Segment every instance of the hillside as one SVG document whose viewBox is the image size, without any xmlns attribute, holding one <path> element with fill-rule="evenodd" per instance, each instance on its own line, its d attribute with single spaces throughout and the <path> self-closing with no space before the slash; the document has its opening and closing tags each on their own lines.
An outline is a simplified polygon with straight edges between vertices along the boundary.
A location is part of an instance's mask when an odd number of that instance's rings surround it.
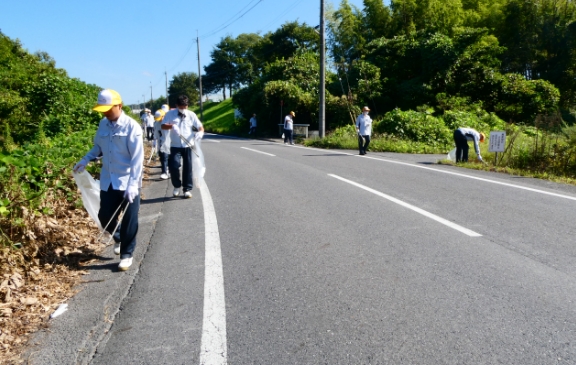
<svg viewBox="0 0 576 365">
<path fill-rule="evenodd" d="M 234 115 L 234 108 L 231 97 L 229 99 L 219 102 L 211 102 L 203 104 L 203 123 L 206 131 L 214 133 L 225 134 L 233 133 L 239 130 L 239 125 L 235 122 Z M 200 110 L 199 106 L 196 106 L 191 109 L 200 117 Z"/>
</svg>

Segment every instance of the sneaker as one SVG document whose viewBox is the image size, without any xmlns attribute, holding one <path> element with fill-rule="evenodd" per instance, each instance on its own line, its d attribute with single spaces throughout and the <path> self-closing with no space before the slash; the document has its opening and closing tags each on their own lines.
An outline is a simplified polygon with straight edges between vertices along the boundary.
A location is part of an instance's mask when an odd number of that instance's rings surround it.
<svg viewBox="0 0 576 365">
<path fill-rule="evenodd" d="M 132 258 L 121 259 L 118 268 L 120 271 L 126 271 L 132 264 L 133 258 L 131 257 Z"/>
<path fill-rule="evenodd" d="M 176 197 L 180 195 L 180 193 L 179 188 L 175 188 L 173 191 L 173 196 Z"/>
<path fill-rule="evenodd" d="M 114 253 L 117 255 L 121 254 L 120 253 L 120 243 L 114 243 Z"/>
<path fill-rule="evenodd" d="M 160 176 L 161 179 L 165 180 L 169 178 L 167 174 L 166 173 L 162 173 Z"/>
<path fill-rule="evenodd" d="M 294 143 L 290 143 L 290 145 L 294 145 Z"/>
<path fill-rule="evenodd" d="M 186 191 L 184 194 L 184 198 L 192 198 L 192 193 L 190 191 Z"/>
</svg>

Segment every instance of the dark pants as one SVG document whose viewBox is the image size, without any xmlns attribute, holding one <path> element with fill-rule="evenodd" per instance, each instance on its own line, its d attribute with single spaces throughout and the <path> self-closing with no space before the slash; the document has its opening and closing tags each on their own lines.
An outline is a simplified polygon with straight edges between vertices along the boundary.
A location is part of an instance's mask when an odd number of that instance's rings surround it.
<svg viewBox="0 0 576 365">
<path fill-rule="evenodd" d="M 147 136 L 147 140 L 152 141 L 154 137 L 154 127 L 148 127 L 146 128 Z"/>
<path fill-rule="evenodd" d="M 114 240 L 116 243 L 120 242 L 120 258 L 123 259 L 132 257 L 136 244 L 136 238 L 138 230 L 138 215 L 140 203 L 140 195 L 135 197 L 133 203 L 128 204 L 128 200 L 124 201 L 124 191 L 114 190 L 111 184 L 107 191 L 103 190 L 100 191 L 100 209 L 98 215 L 102 227 L 106 227 L 106 231 L 113 235 Z M 125 209 L 121 223 L 115 231 L 116 226 L 120 212 Z M 122 207 L 113 215 L 121 203 Z"/>
<path fill-rule="evenodd" d="M 460 130 L 456 130 L 453 135 L 454 137 L 454 141 L 456 145 L 456 162 L 468 162 L 468 158 L 469 148 L 467 137 Z"/>
<path fill-rule="evenodd" d="M 358 141 L 359 149 L 359 153 L 362 155 L 366 154 L 367 151 L 370 143 L 370 135 L 363 135 L 363 136 L 358 135 Z M 362 136 L 364 139 L 364 142 L 362 138 Z"/>
<path fill-rule="evenodd" d="M 161 173 L 166 173 L 169 171 L 167 170 L 168 164 L 168 160 L 169 154 L 168 154 L 164 152 L 158 152 L 159 157 L 161 165 Z"/>
<path fill-rule="evenodd" d="M 290 144 L 293 144 L 293 130 L 284 129 L 284 134 L 285 138 L 284 139 L 284 143 L 287 143 L 289 141 Z"/>
<path fill-rule="evenodd" d="M 192 190 L 193 187 L 192 182 L 192 152 L 191 148 L 186 148 L 170 147 L 170 154 L 168 160 L 168 165 L 171 176 L 172 185 L 176 188 L 183 187 L 184 192 Z M 180 166 L 182 166 L 182 181 L 180 178 Z"/>
<path fill-rule="evenodd" d="M 249 133 L 250 134 L 255 134 L 256 132 L 256 127 L 251 127 Z"/>
</svg>

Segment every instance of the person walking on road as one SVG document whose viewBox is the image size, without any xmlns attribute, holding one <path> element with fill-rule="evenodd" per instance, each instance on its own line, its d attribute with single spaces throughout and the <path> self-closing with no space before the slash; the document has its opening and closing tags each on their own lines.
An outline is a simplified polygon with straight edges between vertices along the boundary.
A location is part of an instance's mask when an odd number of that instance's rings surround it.
<svg viewBox="0 0 576 365">
<path fill-rule="evenodd" d="M 171 130 L 171 136 L 170 153 L 168 161 L 168 166 L 173 187 L 173 196 L 176 197 L 180 195 L 180 188 L 183 187 L 184 198 L 192 198 L 192 152 L 192 147 L 195 141 L 202 139 L 204 132 L 204 128 L 196 114 L 188 109 L 189 100 L 186 95 L 179 95 L 177 102 L 177 109 L 171 110 L 165 115 L 161 125 L 162 130 Z M 180 176 L 180 166 L 182 166 L 182 179 Z M 198 132 L 193 132 L 195 128 Z"/>
<path fill-rule="evenodd" d="M 98 100 L 93 110 L 100 112 L 105 116 L 100 123 L 94 139 L 94 147 L 74 167 L 74 172 L 83 172 L 90 161 L 102 154 L 102 166 L 100 176 L 100 207 L 98 215 L 101 224 L 113 237 L 115 242 L 114 253 L 120 255 L 119 270 L 123 271 L 128 270 L 132 263 L 138 229 L 138 215 L 140 204 L 140 195 L 139 190 L 142 185 L 142 175 L 144 155 L 142 135 L 142 129 L 138 123 L 123 112 L 121 96 L 115 91 L 108 88 L 99 93 Z M 121 223 L 117 226 L 112 222 L 117 222 L 119 213 L 124 210 Z"/>
<path fill-rule="evenodd" d="M 362 114 L 357 117 L 356 124 L 356 131 L 358 135 L 359 154 L 363 155 L 367 154 L 368 147 L 369 147 L 372 128 L 372 120 L 369 115 L 370 109 L 365 105 L 362 110 Z"/>
<path fill-rule="evenodd" d="M 152 141 L 154 138 L 154 118 L 151 113 L 151 109 L 146 109 L 146 115 L 145 113 L 146 119 L 146 123 L 145 127 L 147 139 L 148 141 Z"/>
<path fill-rule="evenodd" d="M 164 180 L 168 179 L 169 176 L 168 171 L 168 161 L 169 151 L 170 145 L 169 147 L 170 139 L 166 137 L 169 135 L 169 131 L 163 131 L 161 128 L 161 124 L 164 117 L 165 113 L 162 109 L 156 111 L 155 115 L 154 134 L 156 145 L 161 166 L 161 173 L 160 178 Z"/>
<path fill-rule="evenodd" d="M 483 143 L 485 139 L 485 135 L 471 128 L 465 128 L 461 127 L 454 131 L 453 135 L 456 146 L 456 162 L 468 162 L 468 156 L 469 148 L 468 141 L 474 141 L 474 147 L 477 157 L 477 161 L 484 162 L 480 153 L 479 143 Z"/>
<path fill-rule="evenodd" d="M 293 119 L 295 116 L 295 112 L 292 111 L 285 117 L 284 122 L 284 144 L 287 144 L 289 140 L 290 145 L 294 145 L 293 140 Z"/>
<path fill-rule="evenodd" d="M 255 112 L 252 117 L 249 122 L 250 122 L 250 129 L 249 134 L 254 134 L 255 136 L 257 124 L 256 116 Z"/>
</svg>

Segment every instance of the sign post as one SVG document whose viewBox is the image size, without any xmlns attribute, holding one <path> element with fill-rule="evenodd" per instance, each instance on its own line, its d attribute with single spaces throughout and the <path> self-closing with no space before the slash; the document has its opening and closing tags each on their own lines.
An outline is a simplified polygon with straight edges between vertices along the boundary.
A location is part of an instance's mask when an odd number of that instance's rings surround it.
<svg viewBox="0 0 576 365">
<path fill-rule="evenodd" d="M 489 148 L 489 152 L 495 152 L 495 156 L 494 165 L 498 164 L 497 163 L 497 156 L 498 152 L 504 152 L 505 150 L 506 138 L 506 132 L 504 131 L 491 131 L 490 134 Z"/>
</svg>

